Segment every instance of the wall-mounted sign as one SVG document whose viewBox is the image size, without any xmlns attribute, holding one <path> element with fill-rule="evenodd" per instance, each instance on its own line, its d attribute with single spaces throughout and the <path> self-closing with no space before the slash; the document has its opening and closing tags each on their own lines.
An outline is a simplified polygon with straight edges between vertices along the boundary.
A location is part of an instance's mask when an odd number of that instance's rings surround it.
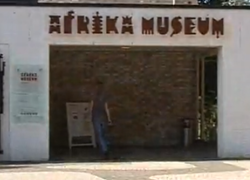
<svg viewBox="0 0 250 180">
<path fill-rule="evenodd" d="M 37 75 L 38 77 L 37 73 L 22 73 L 21 72 L 20 77 L 21 82 L 29 82 L 34 81 L 32 82 L 37 82 L 38 78 Z"/>
<path fill-rule="evenodd" d="M 45 89 L 44 68 L 39 65 L 14 65 L 13 80 L 13 85 L 11 89 L 12 96 L 11 100 L 12 108 L 12 112 L 13 119 L 15 123 L 44 123 L 46 115 L 45 109 L 46 105 L 45 99 L 45 95 L 46 87 Z"/>
<path fill-rule="evenodd" d="M 170 17 L 166 16 L 162 17 L 142 17 L 136 20 L 131 16 L 105 16 L 101 15 L 98 11 L 92 16 L 76 15 L 74 11 L 69 11 L 65 16 L 57 15 L 49 15 L 49 33 L 64 34 L 138 34 L 135 31 L 135 26 L 140 28 L 140 34 L 145 35 L 168 35 L 172 37 L 179 34 L 190 35 L 198 35 L 196 34 L 206 35 L 210 34 L 215 35 L 218 39 L 222 35 L 224 35 L 224 19 L 222 18 L 219 19 L 207 17 L 181 17 L 183 16 Z"/>
</svg>

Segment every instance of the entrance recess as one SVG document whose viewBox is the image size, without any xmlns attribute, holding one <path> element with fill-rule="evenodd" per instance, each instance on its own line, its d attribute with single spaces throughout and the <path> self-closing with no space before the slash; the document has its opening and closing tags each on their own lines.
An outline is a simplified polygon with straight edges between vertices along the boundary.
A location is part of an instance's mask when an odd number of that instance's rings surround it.
<svg viewBox="0 0 250 180">
<path fill-rule="evenodd" d="M 200 57 L 207 57 L 217 52 L 217 48 L 153 47 L 122 47 L 100 46 L 50 46 L 50 142 L 51 158 L 65 158 L 70 154 L 68 150 L 68 129 L 66 103 L 89 103 L 93 98 L 93 92 L 96 80 L 100 80 L 104 82 L 108 91 L 110 115 L 114 125 L 109 130 L 109 136 L 112 147 L 119 154 L 125 156 L 148 153 L 145 157 L 149 156 L 155 160 L 160 157 L 152 157 L 162 153 L 169 157 L 172 154 L 168 151 L 171 147 L 178 148 L 183 147 L 183 127 L 182 120 L 188 118 L 195 121 L 191 127 L 197 136 L 195 137 L 191 132 L 192 140 L 198 139 L 205 139 L 207 133 L 206 112 L 206 81 L 206 62 Z M 96 160 L 99 152 L 92 148 L 83 147 L 81 148 L 75 148 L 72 152 L 72 156 L 77 156 L 76 159 L 89 159 Z M 124 151 L 132 147 L 131 153 Z M 140 148 L 137 154 L 133 148 Z"/>
<path fill-rule="evenodd" d="M 217 140 L 217 134 L 216 130 L 217 126 L 217 57 L 215 56 L 202 56 L 198 58 L 197 59 L 197 81 L 198 85 L 197 88 L 197 98 L 198 108 L 197 117 L 196 138 L 207 142 L 213 142 Z"/>
</svg>

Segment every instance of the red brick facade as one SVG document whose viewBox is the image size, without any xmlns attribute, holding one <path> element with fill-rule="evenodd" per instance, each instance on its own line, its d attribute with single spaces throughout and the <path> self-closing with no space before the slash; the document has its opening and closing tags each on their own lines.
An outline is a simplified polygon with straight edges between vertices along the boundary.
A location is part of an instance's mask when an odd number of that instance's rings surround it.
<svg viewBox="0 0 250 180">
<path fill-rule="evenodd" d="M 66 102 L 91 101 L 91 96 L 92 86 L 91 85 L 96 78 L 104 80 L 111 97 L 109 104 L 114 127 L 110 131 L 111 140 L 114 145 L 138 146 L 169 146 L 181 144 L 181 129 L 180 118 L 187 117 L 196 119 L 196 64 L 192 54 L 176 52 L 152 51 L 131 51 L 127 50 L 111 51 L 94 51 L 66 50 L 62 51 L 56 50 L 51 51 L 50 63 L 50 115 L 51 145 L 59 147 L 63 146 L 67 146 Z"/>
</svg>

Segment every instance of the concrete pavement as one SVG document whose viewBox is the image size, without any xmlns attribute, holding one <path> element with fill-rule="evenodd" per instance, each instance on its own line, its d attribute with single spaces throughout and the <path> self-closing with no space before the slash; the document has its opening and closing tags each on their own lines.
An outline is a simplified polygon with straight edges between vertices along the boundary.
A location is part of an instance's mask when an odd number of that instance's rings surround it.
<svg viewBox="0 0 250 180">
<path fill-rule="evenodd" d="M 49 180 L 53 179 L 60 180 L 129 180 L 133 179 L 140 180 L 189 180 L 194 180 L 198 179 L 207 180 L 250 180 L 250 160 L 238 161 L 217 161 L 192 161 L 180 162 L 176 161 L 154 162 L 119 162 L 113 163 L 109 162 L 97 163 L 48 163 L 38 164 L 0 165 L 0 179 L 7 180 Z"/>
</svg>

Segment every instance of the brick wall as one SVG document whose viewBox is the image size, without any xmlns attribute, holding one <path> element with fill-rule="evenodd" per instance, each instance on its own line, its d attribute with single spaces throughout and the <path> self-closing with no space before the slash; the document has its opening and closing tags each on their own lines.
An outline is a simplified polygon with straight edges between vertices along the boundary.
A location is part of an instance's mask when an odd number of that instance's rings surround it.
<svg viewBox="0 0 250 180">
<path fill-rule="evenodd" d="M 184 53 L 156 51 L 152 52 L 146 51 L 95 51 L 64 50 L 64 51 L 52 50 L 50 60 L 50 81 L 51 85 L 50 90 L 50 112 L 51 146 L 67 146 L 67 139 L 66 102 L 90 101 L 93 88 L 92 83 L 96 78 L 104 80 L 111 97 L 109 104 L 111 113 L 111 117 L 115 126 L 110 131 L 110 136 L 113 144 L 117 145 L 146 146 L 165 146 L 178 145 L 181 141 L 181 128 L 179 119 L 185 117 L 195 118 L 196 114 L 196 80 L 195 61 L 190 54 Z"/>
</svg>

